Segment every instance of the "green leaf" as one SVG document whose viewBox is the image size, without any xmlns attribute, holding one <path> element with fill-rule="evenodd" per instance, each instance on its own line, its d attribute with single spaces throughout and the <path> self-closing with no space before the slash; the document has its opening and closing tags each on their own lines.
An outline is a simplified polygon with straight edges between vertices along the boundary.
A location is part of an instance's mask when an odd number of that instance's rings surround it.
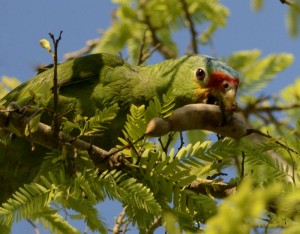
<svg viewBox="0 0 300 234">
<path fill-rule="evenodd" d="M 180 179 L 177 183 L 178 186 L 182 187 L 190 185 L 196 178 L 196 176 L 192 175 L 191 176 L 187 176 L 183 178 Z"/>
<path fill-rule="evenodd" d="M 228 58 L 228 63 L 234 68 L 241 72 L 243 78 L 241 81 L 239 92 L 240 94 L 246 93 L 248 97 L 248 95 L 266 86 L 277 74 L 285 69 L 292 64 L 294 58 L 292 54 L 285 53 L 277 54 L 273 54 L 269 55 L 262 59 L 258 60 L 258 57 L 260 53 L 257 49 L 253 51 L 244 51 L 236 53 L 232 55 Z"/>
<path fill-rule="evenodd" d="M 252 5 L 252 9 L 256 11 L 258 11 L 262 9 L 264 2 L 264 0 L 252 0 L 252 4 L 250 5 Z"/>
<path fill-rule="evenodd" d="M 127 115 L 127 121 L 125 124 L 125 128 L 126 134 L 124 135 L 128 135 L 133 141 L 137 141 L 139 139 L 144 135 L 146 128 L 146 124 L 143 118 L 145 110 L 145 106 L 143 105 L 138 107 L 134 105 L 131 105 L 130 111 L 130 115 Z"/>
<path fill-rule="evenodd" d="M 164 225 L 166 229 L 167 233 L 179 234 L 181 233 L 177 226 L 177 223 L 178 221 L 176 216 L 170 212 L 166 212 L 164 215 Z"/>
<path fill-rule="evenodd" d="M 66 201 L 69 208 L 71 208 L 76 211 L 85 216 L 85 220 L 89 228 L 93 231 L 97 231 L 101 233 L 107 233 L 107 230 L 104 223 L 101 219 L 96 208 L 92 206 L 92 205 L 89 200 L 81 199 L 77 199 L 71 196 L 72 197 L 69 197 L 67 201 Z"/>
<path fill-rule="evenodd" d="M 8 199 L 7 202 L 2 204 L 2 207 L 0 207 L 0 225 L 8 226 L 17 221 L 23 219 L 30 219 L 36 215 L 44 209 L 48 207 L 50 201 L 49 197 L 51 193 L 51 190 L 49 190 L 40 185 L 32 183 L 30 184 L 24 185 L 24 188 L 20 188 L 17 192 L 13 194 L 13 198 Z"/>
<path fill-rule="evenodd" d="M 282 186 L 278 184 L 274 184 L 266 188 L 254 188 L 250 177 L 245 177 L 242 183 L 236 193 L 230 196 L 223 200 L 218 209 L 218 213 L 207 221 L 205 228 L 203 233 L 249 233 L 251 229 L 251 227 L 256 226 L 258 217 L 264 214 L 264 211 L 268 203 L 274 199 L 278 196 L 282 188 Z"/>
<path fill-rule="evenodd" d="M 249 65 L 254 63 L 257 61 L 261 54 L 261 51 L 257 49 L 252 49 L 254 50 L 249 50 L 237 51 L 233 53 L 228 57 L 226 61 L 228 65 L 235 69 L 235 70 L 239 71 L 243 69 Z"/>
<path fill-rule="evenodd" d="M 0 233 L 5 234 L 11 234 L 11 226 L 4 225 L 0 225 Z"/>
<path fill-rule="evenodd" d="M 175 96 L 173 94 L 173 90 L 169 89 L 167 93 L 163 95 L 163 104 L 161 108 L 161 117 L 165 118 L 171 115 L 173 108 L 174 110 L 175 104 Z"/>
<path fill-rule="evenodd" d="M 290 2 L 290 6 L 288 10 L 288 12 L 286 16 L 287 27 L 290 35 L 291 37 L 295 37 L 299 34 L 300 16 L 300 1 L 298 0 L 294 0 L 296 1 Z"/>
<path fill-rule="evenodd" d="M 100 111 L 101 110 L 97 110 L 95 115 L 88 120 L 87 121 L 87 126 L 84 132 L 85 134 L 89 133 L 93 133 L 100 132 L 107 128 L 107 126 L 116 116 L 119 109 L 118 104 L 115 104 L 111 106 Z"/>
<path fill-rule="evenodd" d="M 33 133 L 37 130 L 39 125 L 41 116 L 43 114 L 39 114 L 35 116 L 29 119 L 31 120 L 26 124 L 24 135 L 25 133 L 25 136 L 28 136 Z"/>
<path fill-rule="evenodd" d="M 2 76 L 2 82 L 5 87 L 6 87 L 10 90 L 14 89 L 15 88 L 21 84 L 21 83 L 18 79 L 14 77 Z"/>
<path fill-rule="evenodd" d="M 42 225 L 47 229 L 49 229 L 51 233 L 62 234 L 66 233 L 71 234 L 78 234 L 82 233 L 77 229 L 68 223 L 62 216 L 57 213 L 54 214 L 44 215 L 39 219 L 39 220 Z"/>
</svg>

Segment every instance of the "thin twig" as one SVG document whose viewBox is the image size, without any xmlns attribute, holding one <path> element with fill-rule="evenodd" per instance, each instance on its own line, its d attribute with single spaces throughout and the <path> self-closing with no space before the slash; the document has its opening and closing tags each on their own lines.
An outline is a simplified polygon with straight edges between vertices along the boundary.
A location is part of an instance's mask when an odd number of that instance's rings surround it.
<svg viewBox="0 0 300 234">
<path fill-rule="evenodd" d="M 111 159 L 108 152 L 94 145 L 90 145 L 90 144 L 84 141 L 75 138 L 63 132 L 59 132 L 58 137 L 54 137 L 53 129 L 48 125 L 42 123 L 38 123 L 37 128 L 31 135 L 32 136 L 25 135 L 25 129 L 28 123 L 29 118 L 19 113 L 14 112 L 10 112 L 10 115 L 8 116 L 4 113 L 0 112 L 0 127 L 9 131 L 13 133 L 22 134 L 22 137 L 37 144 L 38 144 L 50 149 L 57 149 L 58 145 L 58 141 L 61 144 L 68 143 L 72 145 L 80 150 L 87 150 L 95 164 L 99 163 L 103 163 L 103 159 Z M 10 124 L 15 127 L 13 129 L 7 126 L 8 118 Z M 18 129 L 16 133 L 14 129 Z"/>
<path fill-rule="evenodd" d="M 159 142 L 161 147 L 164 153 L 165 152 L 167 155 L 167 151 L 164 145 L 163 144 L 162 139 L 160 136 L 158 139 L 158 143 Z"/>
<path fill-rule="evenodd" d="M 246 152 L 242 151 L 242 155 L 241 170 L 241 175 L 240 175 L 242 180 L 243 177 L 244 179 L 244 175 L 245 171 L 244 173 L 245 163 L 245 153 Z"/>
<path fill-rule="evenodd" d="M 123 227 L 122 233 L 120 234 L 124 234 L 128 231 L 127 226 L 128 226 L 130 222 L 126 222 Z"/>
<path fill-rule="evenodd" d="M 86 226 L 84 231 L 83 234 L 88 234 L 89 228 L 90 227 Z"/>
<path fill-rule="evenodd" d="M 176 132 L 170 132 L 168 136 L 168 137 L 167 141 L 165 145 L 164 146 L 160 136 L 158 139 L 158 140 L 161 146 L 163 151 L 164 151 L 167 155 L 169 146 L 173 139 L 173 137 L 175 133 Z M 176 157 L 176 154 L 173 156 Z"/>
<path fill-rule="evenodd" d="M 139 5 L 139 7 L 144 14 L 144 19 L 140 21 L 147 27 L 151 34 L 151 38 L 152 42 L 151 43 L 154 48 L 158 45 L 160 45 L 161 46 L 157 47 L 158 51 L 162 54 L 165 59 L 169 59 L 174 58 L 176 57 L 176 53 L 170 49 L 162 43 L 158 35 L 157 28 L 154 27 L 151 22 L 150 16 L 146 13 L 145 9 L 147 2 L 147 0 L 142 0 L 144 1 L 138 1 Z"/>
<path fill-rule="evenodd" d="M 283 4 L 291 5 L 291 3 L 287 0 L 278 0 Z"/>
<path fill-rule="evenodd" d="M 33 223 L 30 219 L 26 219 L 33 227 L 35 231 L 35 234 L 39 234 L 40 233 L 38 228 L 35 223 Z"/>
<path fill-rule="evenodd" d="M 53 64 L 54 64 L 53 73 L 53 90 L 52 88 L 53 96 L 53 103 L 54 101 L 53 107 L 54 111 L 53 122 L 53 132 L 55 136 L 58 136 L 60 126 L 59 122 L 58 105 L 59 100 L 58 87 L 58 76 L 57 72 L 58 62 L 58 45 L 61 39 L 61 34 L 62 36 L 63 31 L 60 31 L 59 37 L 56 40 L 52 33 L 49 33 L 50 37 L 51 38 L 54 45 L 54 52 L 52 52 Z"/>
<path fill-rule="evenodd" d="M 184 145 L 184 139 L 183 134 L 180 130 L 179 135 L 180 133 L 180 146 L 178 148 L 178 152 Z"/>
<path fill-rule="evenodd" d="M 154 47 L 158 45 L 161 45 L 158 48 L 158 49 L 162 55 L 163 55 L 165 59 L 169 59 L 177 57 L 176 56 L 175 52 L 171 51 L 170 49 L 163 45 L 163 44 L 159 38 L 157 34 L 157 30 L 151 25 L 149 16 L 146 15 L 145 18 L 145 22 L 147 25 L 151 33 L 152 40 L 152 44 Z"/>
<path fill-rule="evenodd" d="M 112 231 L 113 231 L 113 234 L 119 234 L 121 231 L 121 227 L 126 214 L 125 213 L 125 209 L 123 209 L 120 213 L 117 219 Z"/>
<path fill-rule="evenodd" d="M 199 180 L 194 180 L 191 184 L 187 186 L 187 188 L 195 192 L 200 194 L 214 196 L 212 197 L 217 198 L 221 199 L 226 197 L 235 193 L 237 188 L 237 184 L 234 184 L 217 181 L 205 179 L 197 179 Z"/>
<path fill-rule="evenodd" d="M 100 40 L 101 39 L 93 39 L 95 40 L 90 40 L 86 42 L 86 47 L 83 48 L 77 51 L 71 52 L 64 55 L 65 60 L 69 60 L 85 55 L 89 53 L 96 47 Z"/>
<path fill-rule="evenodd" d="M 269 96 L 262 96 L 257 98 L 254 102 L 250 103 L 244 108 L 240 109 L 240 111 L 245 117 L 245 119 L 249 119 L 250 114 L 251 115 L 255 115 L 261 119 L 264 123 L 266 125 L 270 124 L 271 122 L 275 124 L 277 127 L 282 125 L 282 123 L 275 118 L 274 113 L 275 112 L 282 112 L 284 111 L 296 109 L 300 107 L 300 104 L 295 102 L 296 103 L 291 104 L 278 106 L 279 105 L 264 106 L 263 103 L 265 101 L 272 101 L 271 97 Z"/>
<path fill-rule="evenodd" d="M 125 149 L 132 146 L 133 145 L 142 140 L 145 138 L 145 135 L 141 136 L 140 138 L 133 142 L 130 142 L 130 143 L 119 148 L 117 148 L 113 150 L 112 150 L 108 153 L 108 157 L 113 155 L 124 150 Z"/>
<path fill-rule="evenodd" d="M 292 155 L 288 149 L 287 151 L 290 157 L 292 166 L 292 173 L 291 177 L 294 185 L 296 186 L 295 173 L 295 171 L 296 167 L 295 169 L 296 163 Z"/>
<path fill-rule="evenodd" d="M 142 64 L 143 52 L 145 47 L 146 41 L 146 31 L 145 29 L 141 43 L 139 52 L 139 56 L 138 60 L 137 65 L 141 65 Z"/>
<path fill-rule="evenodd" d="M 257 107 L 255 110 L 255 112 L 272 112 L 281 111 L 293 109 L 298 108 L 300 107 L 300 104 L 296 103 L 295 104 L 284 106 L 277 106 L 261 107 Z"/>
<path fill-rule="evenodd" d="M 135 153 L 137 155 L 137 159 L 136 164 L 139 164 L 139 161 L 141 157 L 138 152 L 134 145 L 134 142 L 130 142 L 132 141 L 128 138 L 126 139 L 129 144 L 128 144 Z"/>
<path fill-rule="evenodd" d="M 165 149 L 168 149 L 171 143 L 174 138 L 174 134 L 175 136 L 176 132 L 170 132 L 168 136 L 168 140 L 165 147 L 167 148 Z"/>
<path fill-rule="evenodd" d="M 248 135 L 254 133 L 255 133 L 264 137 L 268 138 L 272 140 L 277 144 L 280 145 L 280 146 L 288 151 L 292 152 L 298 155 L 300 155 L 300 153 L 293 149 L 285 145 L 268 134 L 266 134 L 256 129 L 249 129 L 247 130 L 248 134 Z"/>
<path fill-rule="evenodd" d="M 190 46 L 194 54 L 198 54 L 197 39 L 197 33 L 195 29 L 194 23 L 191 17 L 191 15 L 188 10 L 188 6 L 185 0 L 181 0 L 182 8 L 183 6 L 184 15 L 186 22 L 186 24 L 189 29 L 191 36 L 191 41 Z"/>
<path fill-rule="evenodd" d="M 139 65 L 143 63 L 149 58 L 151 57 L 154 52 L 158 50 L 161 46 L 161 44 L 158 44 L 154 46 L 148 53 L 143 56 L 139 62 L 138 66 Z"/>
<path fill-rule="evenodd" d="M 300 6 L 298 5 L 296 5 L 298 4 L 294 2 L 289 0 L 278 0 L 283 4 L 284 4 L 288 5 L 299 12 L 300 12 Z"/>
<path fill-rule="evenodd" d="M 156 229 L 161 226 L 162 226 L 162 217 L 159 217 L 155 219 L 151 225 L 147 230 L 146 233 L 149 234 L 153 234 Z"/>
<path fill-rule="evenodd" d="M 146 34 L 147 30 L 146 30 L 143 35 L 143 36 L 139 52 L 139 56 L 138 60 L 137 65 L 141 65 L 142 64 L 157 50 L 158 50 L 161 45 L 162 44 L 158 44 L 154 45 L 154 47 L 148 52 L 144 54 L 145 47 L 146 43 Z"/>
<path fill-rule="evenodd" d="M 228 174 L 226 173 L 219 172 L 221 173 L 216 173 L 210 176 L 207 176 L 207 179 L 210 180 L 214 180 L 218 177 L 221 176 L 228 176 Z"/>
</svg>

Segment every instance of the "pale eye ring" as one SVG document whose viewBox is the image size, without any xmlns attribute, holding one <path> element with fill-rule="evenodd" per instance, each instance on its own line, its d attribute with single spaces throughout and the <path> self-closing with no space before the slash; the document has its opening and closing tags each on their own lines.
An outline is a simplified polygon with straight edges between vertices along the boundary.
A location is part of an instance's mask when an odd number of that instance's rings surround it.
<svg viewBox="0 0 300 234">
<path fill-rule="evenodd" d="M 195 73 L 195 78 L 196 76 L 197 80 L 201 81 L 204 80 L 204 79 L 206 75 L 205 71 L 201 68 L 198 68 Z"/>
<path fill-rule="evenodd" d="M 230 86 L 229 85 L 227 82 L 223 84 L 224 89 L 226 89 Z"/>
</svg>

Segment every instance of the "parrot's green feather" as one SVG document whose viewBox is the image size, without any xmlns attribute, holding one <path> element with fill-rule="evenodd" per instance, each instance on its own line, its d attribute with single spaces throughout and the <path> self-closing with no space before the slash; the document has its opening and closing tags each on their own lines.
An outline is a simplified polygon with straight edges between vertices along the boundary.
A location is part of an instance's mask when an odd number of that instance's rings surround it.
<svg viewBox="0 0 300 234">
<path fill-rule="evenodd" d="M 238 74 L 225 64 L 215 59 L 201 55 L 187 56 L 172 60 L 168 60 L 161 63 L 147 66 L 132 66 L 125 62 L 121 57 L 108 54 L 93 54 L 58 65 L 59 102 L 59 113 L 69 113 L 67 117 L 71 120 L 78 114 L 89 117 L 93 116 L 97 110 L 102 110 L 117 103 L 120 109 L 117 116 L 103 135 L 104 136 L 92 142 L 107 150 L 114 147 L 124 125 L 125 119 L 131 104 L 146 104 L 156 96 L 161 100 L 164 93 L 172 90 L 175 100 L 176 107 L 197 102 L 206 102 L 217 99 L 225 92 L 221 82 L 223 75 L 228 80 L 238 78 Z M 31 143 L 17 137 L 13 140 L 3 140 L 4 144 L 0 148 L 0 163 L 1 167 L 0 182 L 1 197 L 0 202 L 5 201 L 9 195 L 21 185 L 30 182 L 37 172 L 46 152 L 44 148 L 36 146 L 36 152 L 31 152 Z M 53 81 L 53 69 L 49 69 L 37 75 L 11 92 L 3 98 L 6 106 L 13 102 L 20 107 L 31 105 L 49 97 L 48 109 L 53 109 L 52 101 Z M 204 71 L 205 77 L 199 79 L 194 75 L 199 67 Z M 44 114 L 41 121 L 47 124 L 52 124 L 48 114 Z M 67 112 L 72 108 L 77 111 Z"/>
</svg>

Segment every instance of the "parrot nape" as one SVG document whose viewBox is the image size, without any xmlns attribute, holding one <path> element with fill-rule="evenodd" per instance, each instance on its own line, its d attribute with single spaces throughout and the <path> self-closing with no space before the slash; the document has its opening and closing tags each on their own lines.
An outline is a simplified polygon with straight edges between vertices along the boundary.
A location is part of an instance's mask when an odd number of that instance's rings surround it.
<svg viewBox="0 0 300 234">
<path fill-rule="evenodd" d="M 199 55 L 184 56 L 176 59 L 168 60 L 157 64 L 145 66 L 133 66 L 124 61 L 121 57 L 108 54 L 94 54 L 78 58 L 58 65 L 59 103 L 59 113 L 65 113 L 72 103 L 75 112 L 69 113 L 70 120 L 77 114 L 89 117 L 93 116 L 96 110 L 102 110 L 117 103 L 120 109 L 117 116 L 101 138 L 92 142 L 106 150 L 114 147 L 123 127 L 131 104 L 139 105 L 146 104 L 157 95 L 161 101 L 163 96 L 168 90 L 172 90 L 175 100 L 175 108 L 194 103 L 218 104 L 221 108 L 225 117 L 236 109 L 237 105 L 235 99 L 239 81 L 239 74 L 226 64 L 216 59 L 207 56 Z M 18 137 L 12 140 L 3 140 L 0 149 L 0 164 L 1 168 L 0 177 L 0 190 L 2 194 L 0 203 L 6 200 L 8 196 L 25 183 L 31 182 L 38 170 L 45 155 L 46 149 L 38 146 L 32 153 L 30 142 Z M 53 96 L 52 90 L 53 82 L 53 70 L 52 68 L 37 75 L 28 81 L 22 84 L 2 98 L 1 102 L 7 107 L 11 103 L 15 103 L 19 107 L 23 107 L 32 103 L 42 96 Z M 46 114 L 42 117 L 41 122 L 51 125 L 51 120 Z M 49 100 L 49 109 L 53 108 L 53 101 Z"/>
</svg>

